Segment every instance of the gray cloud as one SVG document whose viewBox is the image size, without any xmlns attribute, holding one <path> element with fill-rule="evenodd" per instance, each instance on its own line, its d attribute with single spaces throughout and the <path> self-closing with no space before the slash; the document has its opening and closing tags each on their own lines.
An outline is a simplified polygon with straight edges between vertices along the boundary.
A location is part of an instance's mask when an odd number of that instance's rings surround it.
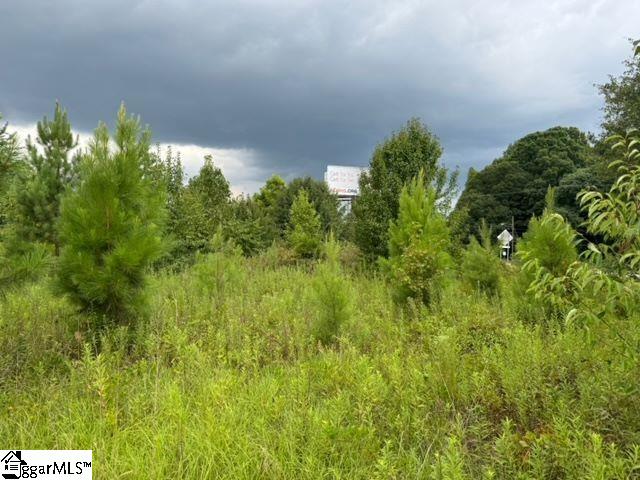
<svg viewBox="0 0 640 480">
<path fill-rule="evenodd" d="M 158 141 L 255 152 L 254 171 L 244 175 L 260 180 L 273 171 L 287 175 L 310 174 L 320 177 L 326 163 L 366 165 L 375 145 L 413 116 L 420 116 L 444 142 L 446 163 L 466 168 L 489 163 L 505 146 L 527 132 L 562 124 L 594 130 L 599 122 L 600 99 L 592 85 L 621 70 L 621 61 L 631 52 L 626 39 L 635 35 L 640 3 L 634 0 L 569 0 L 542 2 L 515 0 L 475 0 L 432 1 L 242 0 L 210 2 L 190 0 L 87 2 L 83 0 L 5 0 L 0 3 L 0 44 L 4 45 L 0 82 L 0 109 L 11 122 L 27 124 L 50 112 L 55 98 L 67 107 L 75 127 L 88 132 L 101 120 L 111 121 L 121 100 L 150 124 Z"/>
</svg>

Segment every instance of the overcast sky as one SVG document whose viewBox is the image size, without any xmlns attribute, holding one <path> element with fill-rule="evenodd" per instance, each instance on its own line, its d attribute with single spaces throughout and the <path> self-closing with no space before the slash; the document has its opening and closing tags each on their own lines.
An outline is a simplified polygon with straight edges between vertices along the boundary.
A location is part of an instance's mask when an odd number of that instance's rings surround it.
<svg viewBox="0 0 640 480">
<path fill-rule="evenodd" d="M 68 109 L 74 130 L 88 135 L 102 119 L 111 125 L 121 100 L 152 127 L 155 141 L 176 146 L 182 153 L 189 173 L 197 172 L 204 153 L 211 152 L 236 191 L 254 191 L 274 172 L 287 178 L 308 174 L 321 178 L 326 164 L 366 165 L 375 145 L 414 116 L 420 117 L 444 143 L 446 165 L 466 170 L 488 164 L 510 143 L 526 133 L 559 125 L 572 125 L 594 132 L 599 126 L 602 102 L 593 83 L 605 82 L 608 74 L 619 74 L 631 50 L 628 37 L 640 37 L 640 0 L 454 0 L 444 1 L 230 0 L 98 1 L 78 0 L 0 0 L 0 113 L 23 135 L 43 114 L 51 115 L 56 98 Z"/>
</svg>

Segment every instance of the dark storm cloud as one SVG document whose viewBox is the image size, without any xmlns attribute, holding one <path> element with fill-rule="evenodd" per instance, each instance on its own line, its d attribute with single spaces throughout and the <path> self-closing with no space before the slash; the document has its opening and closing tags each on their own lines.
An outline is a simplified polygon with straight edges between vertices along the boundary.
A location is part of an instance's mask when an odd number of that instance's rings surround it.
<svg viewBox="0 0 640 480">
<path fill-rule="evenodd" d="M 570 0 L 547 2 L 494 0 L 420 1 L 218 1 L 127 1 L 89 2 L 84 0 L 30 1 L 5 0 L 0 3 L 0 40 L 3 47 L 3 65 L 0 71 L 0 109 L 12 123 L 31 123 L 50 111 L 55 98 L 67 107 L 76 128 L 90 132 L 100 120 L 111 120 L 121 100 L 151 125 L 157 141 L 233 149 L 246 148 L 256 152 L 255 178 L 271 173 L 320 175 L 327 163 L 366 164 L 376 143 L 413 116 L 420 116 L 444 142 L 446 163 L 466 168 L 489 163 L 506 145 L 529 131 L 564 123 L 595 130 L 599 121 L 599 100 L 592 83 L 605 81 L 606 74 L 620 71 L 620 63 L 630 52 L 626 38 L 634 35 L 640 7 L 635 0 Z"/>
</svg>

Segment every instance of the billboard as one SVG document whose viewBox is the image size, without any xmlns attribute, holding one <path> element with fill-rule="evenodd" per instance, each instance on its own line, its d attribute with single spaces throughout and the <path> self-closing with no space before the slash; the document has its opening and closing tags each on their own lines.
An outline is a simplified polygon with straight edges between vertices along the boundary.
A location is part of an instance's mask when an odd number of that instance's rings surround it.
<svg viewBox="0 0 640 480">
<path fill-rule="evenodd" d="M 355 196 L 359 195 L 359 178 L 362 172 L 366 171 L 366 168 L 362 167 L 328 165 L 325 174 L 325 180 L 331 192 L 339 196 Z"/>
</svg>

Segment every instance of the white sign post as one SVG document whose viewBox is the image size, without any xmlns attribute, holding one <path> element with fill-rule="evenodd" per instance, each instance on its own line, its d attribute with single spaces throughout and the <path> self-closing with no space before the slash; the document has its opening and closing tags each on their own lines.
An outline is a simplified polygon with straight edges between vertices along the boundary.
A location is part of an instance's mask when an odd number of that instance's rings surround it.
<svg viewBox="0 0 640 480">
<path fill-rule="evenodd" d="M 507 260 L 510 258 L 510 244 L 513 239 L 513 237 L 508 230 L 504 229 L 496 238 L 501 242 L 501 257 Z"/>
<path fill-rule="evenodd" d="M 502 245 L 506 245 L 510 243 L 513 239 L 513 237 L 508 230 L 504 229 L 497 237 L 497 239 L 501 241 Z"/>
</svg>

